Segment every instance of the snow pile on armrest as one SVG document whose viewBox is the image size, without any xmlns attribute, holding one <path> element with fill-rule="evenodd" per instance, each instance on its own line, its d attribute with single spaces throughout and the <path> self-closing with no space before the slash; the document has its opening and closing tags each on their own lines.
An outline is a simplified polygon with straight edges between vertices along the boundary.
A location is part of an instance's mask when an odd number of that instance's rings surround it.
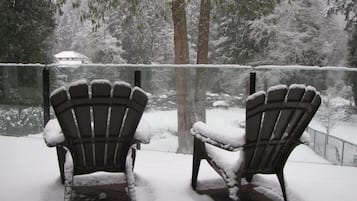
<svg viewBox="0 0 357 201">
<path fill-rule="evenodd" d="M 139 123 L 135 133 L 134 138 L 142 143 L 147 144 L 150 142 L 151 134 L 151 129 L 149 124 L 146 120 L 142 118 Z"/>
<path fill-rule="evenodd" d="M 46 125 L 44 129 L 44 139 L 47 146 L 55 146 L 65 141 L 65 138 L 63 134 L 60 126 L 57 120 L 58 119 L 51 119 Z"/>
<path fill-rule="evenodd" d="M 242 147 L 245 143 L 245 130 L 240 128 L 230 127 L 219 128 L 208 125 L 202 122 L 196 122 L 193 126 L 192 130 L 192 134 L 197 136 L 197 134 L 203 136 L 207 138 L 207 140 L 211 140 L 225 145 L 229 145 L 233 147 Z"/>
<path fill-rule="evenodd" d="M 308 145 L 311 143 L 311 138 L 310 134 L 305 131 L 302 135 L 301 134 L 300 140 L 303 144 Z"/>
</svg>

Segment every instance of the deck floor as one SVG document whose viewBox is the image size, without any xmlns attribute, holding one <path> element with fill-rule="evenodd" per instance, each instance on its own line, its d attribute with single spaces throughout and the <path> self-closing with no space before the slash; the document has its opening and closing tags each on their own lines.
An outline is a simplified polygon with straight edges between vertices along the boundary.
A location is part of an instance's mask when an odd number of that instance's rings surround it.
<svg viewBox="0 0 357 201">
<path fill-rule="evenodd" d="M 114 184 L 116 185 L 109 185 L 90 187 L 75 187 L 74 201 L 131 201 L 126 191 L 126 185 Z M 254 190 L 254 186 L 250 184 L 242 186 L 240 193 L 241 197 L 240 197 L 242 201 L 273 201 L 268 198 L 262 194 Z M 218 189 L 213 189 L 196 191 L 200 194 L 204 194 L 209 196 L 215 201 L 230 201 L 228 194 L 228 190 L 225 188 Z"/>
</svg>

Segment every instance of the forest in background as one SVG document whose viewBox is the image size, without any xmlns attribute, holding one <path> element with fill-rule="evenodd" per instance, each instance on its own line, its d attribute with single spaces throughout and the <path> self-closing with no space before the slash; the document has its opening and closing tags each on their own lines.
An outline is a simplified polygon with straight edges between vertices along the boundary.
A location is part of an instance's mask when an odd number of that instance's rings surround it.
<svg viewBox="0 0 357 201">
<path fill-rule="evenodd" d="M 342 16 L 331 15 L 327 16 L 327 2 L 323 0 L 296 0 L 290 1 L 284 0 L 279 3 L 275 1 L 250 1 L 244 0 L 237 4 L 217 1 L 211 5 L 211 13 L 209 42 L 208 63 L 215 64 L 226 64 L 261 65 L 267 64 L 286 65 L 296 64 L 303 65 L 330 66 L 347 66 L 348 47 L 347 45 L 349 32 L 345 30 L 345 23 Z M 53 54 L 66 50 L 73 50 L 81 53 L 89 57 L 93 63 L 113 63 L 122 64 L 126 63 L 141 64 L 167 64 L 174 63 L 174 34 L 170 2 L 160 0 L 152 1 L 140 1 L 133 9 L 133 4 L 128 1 L 121 1 L 114 7 L 107 10 L 99 23 L 93 22 L 85 17 L 83 13 L 88 12 L 88 4 L 83 0 L 79 6 L 68 0 L 62 7 L 62 15 L 56 15 L 55 43 L 53 47 Z M 208 72 L 209 82 L 208 89 L 213 92 L 231 93 L 236 92 L 243 93 L 245 89 L 238 89 L 237 84 L 247 79 L 247 75 L 235 73 L 230 70 L 222 70 L 216 69 Z M 196 63 L 200 0 L 190 0 L 186 4 L 189 48 L 189 63 Z M 317 72 L 307 76 L 303 73 L 289 72 L 280 79 L 275 72 L 264 75 L 269 82 L 265 85 L 270 85 L 281 82 L 291 85 L 291 80 L 299 81 L 304 80 L 308 83 L 323 89 L 327 88 L 326 83 L 332 81 Z M 157 81 L 146 88 L 154 93 L 162 93 L 162 85 L 174 90 L 175 84 L 174 72 L 166 69 L 160 69 L 159 71 L 147 72 L 145 77 Z"/>
<path fill-rule="evenodd" d="M 251 1 L 243 0 L 238 4 L 218 3 L 211 5 L 211 13 L 209 43 L 209 63 L 218 64 L 244 64 L 248 65 L 273 64 L 282 65 L 293 64 L 327 66 L 345 66 L 348 52 L 347 44 L 348 32 L 344 30 L 345 24 L 343 17 L 334 15 L 327 17 L 327 2 L 323 0 L 283 0 L 278 3 L 274 1 Z M 174 62 L 173 24 L 171 14 L 170 2 L 160 0 L 152 1 L 141 1 L 135 7 L 133 12 L 132 4 L 121 0 L 116 7 L 108 9 L 100 22 L 95 24 L 82 15 L 89 5 L 83 0 L 78 9 L 71 1 L 66 1 L 62 8 L 62 15 L 56 15 L 55 43 L 53 49 L 53 54 L 65 50 L 73 50 L 82 53 L 91 58 L 93 63 L 102 63 L 165 64 Z M 190 63 L 195 63 L 197 48 L 197 42 L 200 4 L 198 0 L 189 0 L 186 5 L 188 34 L 190 53 Z"/>
</svg>

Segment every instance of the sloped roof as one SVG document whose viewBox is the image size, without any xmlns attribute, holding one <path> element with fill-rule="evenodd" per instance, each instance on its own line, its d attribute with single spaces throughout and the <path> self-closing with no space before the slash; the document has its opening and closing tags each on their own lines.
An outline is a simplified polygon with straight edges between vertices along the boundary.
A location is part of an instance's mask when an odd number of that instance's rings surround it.
<svg viewBox="0 0 357 201">
<path fill-rule="evenodd" d="M 88 59 L 88 57 L 84 55 L 74 51 L 63 51 L 59 53 L 53 56 L 56 56 L 54 57 L 58 59 L 59 58 L 81 58 Z"/>
</svg>

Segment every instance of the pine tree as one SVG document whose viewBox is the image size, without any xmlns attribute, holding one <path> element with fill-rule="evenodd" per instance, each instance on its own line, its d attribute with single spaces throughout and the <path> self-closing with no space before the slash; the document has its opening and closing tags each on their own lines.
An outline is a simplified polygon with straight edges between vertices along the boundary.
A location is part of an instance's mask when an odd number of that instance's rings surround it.
<svg viewBox="0 0 357 201">
<path fill-rule="evenodd" d="M 353 31 L 350 39 L 348 43 L 349 51 L 348 62 L 351 67 L 356 68 L 357 68 L 357 26 L 356 24 L 353 28 Z M 350 76 L 350 84 L 352 85 L 352 89 L 355 106 L 356 108 L 357 104 L 357 72 L 353 72 Z"/>
<path fill-rule="evenodd" d="M 52 1 L 47 0 L 19 1 L 15 1 L 1 0 L 0 3 L 0 50 L 0 62 L 32 63 L 47 63 L 51 61 L 50 51 L 51 49 L 51 38 L 55 25 L 54 21 L 55 7 Z"/>
</svg>

